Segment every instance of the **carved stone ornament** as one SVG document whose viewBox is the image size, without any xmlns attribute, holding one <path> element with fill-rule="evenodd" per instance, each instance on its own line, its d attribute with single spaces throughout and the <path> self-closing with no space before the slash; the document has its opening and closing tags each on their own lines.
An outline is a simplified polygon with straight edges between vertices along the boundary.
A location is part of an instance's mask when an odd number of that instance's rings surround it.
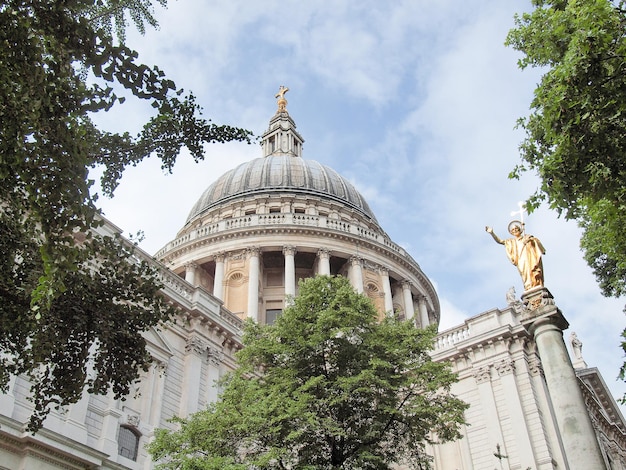
<svg viewBox="0 0 626 470">
<path fill-rule="evenodd" d="M 349 258 L 349 260 L 350 264 L 354 266 L 362 266 L 363 264 L 363 260 L 361 257 L 354 255 Z"/>
<path fill-rule="evenodd" d="M 490 381 L 491 377 L 490 368 L 490 366 L 481 366 L 483 367 L 475 368 L 473 371 L 473 375 L 475 379 L 477 384 L 479 384 Z"/>
<path fill-rule="evenodd" d="M 531 375 L 534 376 L 543 375 L 543 370 L 541 362 L 537 357 L 529 359 L 528 364 L 528 368 Z"/>
<path fill-rule="evenodd" d="M 291 246 L 287 245 L 288 246 L 284 246 L 282 251 L 284 256 L 295 256 L 297 250 L 295 246 Z"/>
<path fill-rule="evenodd" d="M 207 349 L 207 344 L 196 336 L 188 338 L 185 350 L 188 354 L 192 352 L 196 354 L 201 355 L 205 353 Z"/>
<path fill-rule="evenodd" d="M 260 247 L 255 246 L 253 247 L 248 247 L 246 250 L 246 254 L 248 258 L 253 257 L 260 257 L 261 253 L 261 251 Z"/>
<path fill-rule="evenodd" d="M 224 355 L 222 351 L 216 348 L 209 347 L 207 350 L 207 359 L 211 365 L 215 366 L 219 366 L 222 362 L 224 357 Z"/>
<path fill-rule="evenodd" d="M 317 251 L 317 256 L 321 259 L 329 259 L 330 255 L 330 251 L 329 250 L 325 248 L 322 248 Z"/>
<path fill-rule="evenodd" d="M 495 364 L 494 366 L 498 372 L 499 375 L 501 376 L 509 374 L 514 373 L 515 369 L 515 361 L 510 359 L 503 359 Z"/>
<path fill-rule="evenodd" d="M 127 424 L 136 428 L 139 427 L 140 421 L 140 419 L 138 415 L 133 414 L 129 414 L 127 417 Z"/>
<path fill-rule="evenodd" d="M 538 288 L 525 292 L 522 296 L 522 302 L 523 302 L 528 314 L 532 316 L 533 311 L 545 306 L 550 306 L 555 305 L 553 297 L 547 289 L 543 288 Z"/>
</svg>

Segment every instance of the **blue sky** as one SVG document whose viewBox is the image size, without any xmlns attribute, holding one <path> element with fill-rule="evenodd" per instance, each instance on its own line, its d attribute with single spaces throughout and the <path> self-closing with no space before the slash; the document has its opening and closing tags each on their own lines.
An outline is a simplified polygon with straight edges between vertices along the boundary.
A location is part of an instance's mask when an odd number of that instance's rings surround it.
<svg viewBox="0 0 626 470">
<path fill-rule="evenodd" d="M 127 42 L 147 65 L 157 64 L 181 87 L 194 92 L 208 119 L 251 129 L 257 136 L 263 133 L 276 109 L 275 94 L 280 84 L 288 86 L 288 110 L 305 140 L 304 157 L 332 167 L 354 184 L 367 199 L 382 226 L 395 242 L 407 248 L 437 288 L 442 307 L 441 331 L 485 310 L 506 307 L 505 294 L 511 286 L 523 291 L 517 271 L 483 228 L 490 224 L 502 238 L 517 204 L 535 190 L 538 180 L 531 174 L 516 182 L 506 177 L 519 161 L 518 146 L 524 135 L 514 127 L 517 119 L 527 113 L 540 72 L 517 69 L 518 53 L 503 46 L 515 13 L 530 8 L 530 2 L 491 0 L 411 0 L 388 2 L 364 0 L 307 1 L 171 0 L 167 9 L 155 9 L 161 29 L 148 31 L 145 36 L 130 33 Z M 579 250 L 579 228 L 542 208 L 525 219 L 527 231 L 539 237 L 547 250 L 544 260 L 546 284 L 571 326 L 564 339 L 574 330 L 583 343 L 583 355 L 589 366 L 598 366 L 616 397 L 626 392 L 626 385 L 615 380 L 622 361 L 619 335 L 626 323 L 622 310 L 625 299 L 604 299 Z M 207 146 L 205 161 L 196 164 L 183 152 L 171 176 L 164 174 L 154 158 L 126 171 L 114 198 L 99 200 L 106 216 L 128 234 L 144 230 L 142 248 L 153 254 L 176 236 L 193 204 L 209 184 L 237 164 L 261 156 L 258 145 L 232 144 Z M 151 109 L 128 102 L 118 109 L 95 118 L 104 129 L 137 132 Z"/>
</svg>

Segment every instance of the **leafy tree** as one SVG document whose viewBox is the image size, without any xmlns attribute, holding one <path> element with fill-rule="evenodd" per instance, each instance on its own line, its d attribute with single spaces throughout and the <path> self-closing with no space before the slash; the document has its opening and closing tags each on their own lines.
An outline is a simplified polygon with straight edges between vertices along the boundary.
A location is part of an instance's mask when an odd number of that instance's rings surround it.
<svg viewBox="0 0 626 470">
<path fill-rule="evenodd" d="M 181 428 L 177 431 L 159 430 L 149 450 L 162 469 L 310 469 L 389 469 L 395 463 L 405 463 L 411 468 L 427 468 L 429 460 L 425 453 L 425 443 L 457 439 L 467 405 L 449 393 L 456 378 L 447 364 L 432 362 L 428 353 L 436 333 L 434 328 L 423 330 L 416 328 L 412 322 L 389 317 L 378 323 L 376 309 L 368 298 L 355 292 L 346 278 L 321 276 L 301 282 L 298 296 L 273 325 L 247 324 L 243 340 L 245 346 L 238 354 L 239 368 L 223 382 L 224 389 L 220 401 L 186 419 L 176 419 Z"/>
<path fill-rule="evenodd" d="M 203 119 L 193 95 L 184 96 L 159 68 L 140 64 L 136 53 L 112 38 L 111 30 L 124 31 L 127 14 L 140 29 L 154 23 L 150 0 L 0 0 L 0 253 L 0 386 L 5 390 L 10 374 L 28 374 L 34 383 L 35 412 L 29 427 L 37 430 L 50 407 L 76 402 L 85 386 L 92 392 L 103 393 L 112 388 L 117 397 L 127 394 L 131 382 L 149 362 L 141 332 L 169 317 L 171 310 L 157 294 L 160 287 L 156 271 L 133 256 L 133 249 L 114 237 L 101 236 L 97 230 L 101 223 L 96 206 L 97 195 L 90 192 L 92 181 L 88 179 L 88 169 L 99 165 L 104 168 L 102 183 L 106 196 L 112 194 L 125 167 L 156 153 L 165 168 L 170 171 L 181 148 L 185 145 L 196 160 L 202 159 L 204 143 L 251 139 L 248 131 L 228 126 L 219 126 Z M 115 94 L 119 93 L 151 104 L 155 113 L 138 135 L 109 133 L 96 127 L 91 119 L 92 114 L 121 105 L 125 97 Z"/>
<path fill-rule="evenodd" d="M 522 163 L 510 174 L 517 179 L 526 170 L 535 170 L 541 178 L 540 186 L 527 204 L 532 210 L 544 201 L 568 219 L 576 219 L 583 230 L 581 245 L 586 261 L 593 270 L 604 295 L 617 297 L 626 294 L 626 139 L 626 13 L 624 1 L 596 0 L 533 0 L 535 10 L 516 17 L 516 28 L 509 32 L 507 44 L 525 54 L 518 64 L 523 68 L 529 66 L 540 67 L 545 71 L 537 88 L 531 106 L 532 114 L 518 123 L 526 130 L 526 137 L 520 147 Z M 626 371 L 626 363 L 621 370 L 622 379 Z M 626 340 L 626 330 L 621 334 Z M 621 346 L 626 350 L 626 341 Z"/>
</svg>

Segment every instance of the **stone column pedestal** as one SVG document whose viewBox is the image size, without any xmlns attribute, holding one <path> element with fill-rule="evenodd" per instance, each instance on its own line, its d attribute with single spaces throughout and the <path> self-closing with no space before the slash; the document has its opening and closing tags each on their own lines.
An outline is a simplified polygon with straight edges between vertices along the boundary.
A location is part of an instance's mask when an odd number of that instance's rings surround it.
<svg viewBox="0 0 626 470">
<path fill-rule="evenodd" d="M 606 469 L 605 464 L 589 414 L 563 339 L 563 330 L 568 328 L 569 324 L 555 304 L 552 296 L 546 288 L 538 287 L 525 292 L 522 296 L 524 307 L 520 312 L 520 321 L 534 339 L 542 364 L 547 387 L 549 391 L 567 462 L 570 470 Z"/>
</svg>

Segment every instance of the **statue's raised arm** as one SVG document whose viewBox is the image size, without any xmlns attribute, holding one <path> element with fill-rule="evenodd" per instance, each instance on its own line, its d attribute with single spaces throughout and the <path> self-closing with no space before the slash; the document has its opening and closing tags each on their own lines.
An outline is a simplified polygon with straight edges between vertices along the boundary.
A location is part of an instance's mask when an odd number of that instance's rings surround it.
<svg viewBox="0 0 626 470">
<path fill-rule="evenodd" d="M 542 255 L 545 254 L 545 249 L 538 238 L 523 233 L 523 224 L 518 221 L 513 221 L 508 225 L 509 233 L 514 237 L 503 240 L 496 235 L 491 227 L 488 226 L 484 228 L 493 238 L 497 243 L 505 245 L 506 254 L 512 264 L 516 265 L 524 283 L 524 289 L 527 290 L 544 285 L 544 277 L 542 261 Z"/>
<path fill-rule="evenodd" d="M 492 227 L 488 226 L 486 226 L 485 229 L 493 238 L 496 242 L 500 244 L 504 244 L 504 241 L 497 236 L 494 232 Z"/>
</svg>

